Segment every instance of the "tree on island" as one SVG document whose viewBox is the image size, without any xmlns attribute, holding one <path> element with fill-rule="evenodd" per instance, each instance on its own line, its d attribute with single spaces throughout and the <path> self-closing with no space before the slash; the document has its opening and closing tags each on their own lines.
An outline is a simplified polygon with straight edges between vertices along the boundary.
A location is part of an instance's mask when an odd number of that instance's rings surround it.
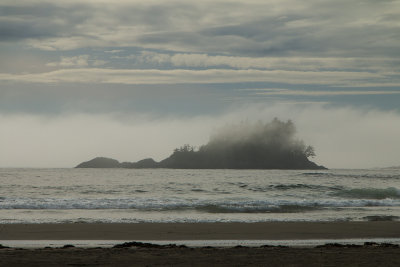
<svg viewBox="0 0 400 267">
<path fill-rule="evenodd" d="M 223 168 L 246 169 L 292 169 L 315 168 L 316 164 L 307 159 L 316 155 L 312 146 L 306 146 L 304 142 L 295 138 L 296 129 L 292 121 L 283 122 L 275 118 L 272 122 L 266 123 L 259 121 L 256 123 L 243 122 L 225 127 L 212 136 L 207 144 L 200 147 L 197 151 L 191 145 L 185 145 L 179 149 L 175 149 L 172 155 L 159 163 L 162 167 L 177 168 Z"/>
<path fill-rule="evenodd" d="M 193 146 L 186 144 L 179 148 L 175 149 L 169 157 L 159 162 L 149 159 L 144 160 L 134 163 L 121 163 L 119 167 L 126 168 L 155 168 L 210 169 L 324 169 L 307 158 L 316 156 L 313 146 L 306 146 L 303 141 L 295 137 L 296 131 L 295 124 L 291 121 L 283 122 L 276 118 L 267 124 L 260 121 L 254 123 L 246 122 L 242 122 L 238 124 L 228 125 L 224 127 L 210 137 L 210 141 L 205 145 L 201 146 L 197 149 Z M 89 165 L 81 163 L 85 166 Z"/>
</svg>

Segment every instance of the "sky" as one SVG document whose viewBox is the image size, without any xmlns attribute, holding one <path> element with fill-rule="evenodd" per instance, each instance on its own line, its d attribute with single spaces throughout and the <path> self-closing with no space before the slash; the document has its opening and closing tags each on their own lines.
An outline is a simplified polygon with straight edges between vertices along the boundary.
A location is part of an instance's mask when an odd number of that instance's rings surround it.
<svg viewBox="0 0 400 267">
<path fill-rule="evenodd" d="M 1 0 L 0 6 L 0 167 L 71 167 L 97 156 L 111 157 L 123 161 L 135 161 L 149 157 L 160 160 L 168 156 L 173 149 L 187 143 L 197 146 L 207 143 L 210 135 L 224 125 L 245 121 L 269 121 L 276 117 L 282 120 L 291 119 L 297 127 L 297 136 L 315 148 L 316 156 L 312 160 L 329 168 L 366 168 L 400 166 L 400 1 L 380 0 L 306 0 L 186 1 L 68 0 Z"/>
</svg>

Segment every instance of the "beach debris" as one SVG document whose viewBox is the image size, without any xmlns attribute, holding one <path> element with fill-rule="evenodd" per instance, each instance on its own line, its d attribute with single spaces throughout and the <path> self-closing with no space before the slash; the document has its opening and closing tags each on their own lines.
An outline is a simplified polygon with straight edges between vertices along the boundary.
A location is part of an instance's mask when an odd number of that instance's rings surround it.
<svg viewBox="0 0 400 267">
<path fill-rule="evenodd" d="M 261 245 L 260 248 L 289 248 L 289 246 L 279 245 L 269 245 L 265 244 L 267 245 Z"/>
<path fill-rule="evenodd" d="M 238 245 L 234 247 L 232 247 L 238 249 L 249 248 L 246 246 Z"/>
<path fill-rule="evenodd" d="M 347 248 L 362 247 L 362 245 L 348 244 L 332 243 L 326 243 L 328 244 L 320 245 L 319 245 L 314 248 Z"/>
<path fill-rule="evenodd" d="M 133 242 L 126 242 L 121 244 L 117 244 L 112 247 L 115 248 L 128 248 L 132 247 L 149 248 L 187 248 L 187 246 L 183 245 L 179 245 L 179 246 L 175 244 L 160 245 L 158 244 L 148 243 L 132 241 Z"/>
<path fill-rule="evenodd" d="M 381 242 L 380 247 L 391 248 L 400 248 L 399 244 L 384 243 L 382 243 Z"/>
<path fill-rule="evenodd" d="M 117 244 L 112 247 L 115 248 L 123 248 L 136 247 L 153 248 L 160 248 L 161 246 L 161 245 L 149 243 L 146 243 L 133 241 L 131 242 L 126 242 L 121 244 Z"/>
<path fill-rule="evenodd" d="M 368 242 L 364 242 L 364 244 L 363 245 L 349 244 L 332 243 L 328 243 L 323 245 L 319 245 L 314 248 L 355 248 L 368 247 L 387 248 L 398 248 L 400 247 L 398 244 L 384 243 Z"/>
<path fill-rule="evenodd" d="M 64 249 L 71 248 L 75 248 L 75 246 L 70 244 L 67 244 L 62 247 Z"/>
<path fill-rule="evenodd" d="M 372 246 L 376 247 L 380 245 L 379 244 L 375 242 L 364 242 L 364 246 Z"/>
</svg>

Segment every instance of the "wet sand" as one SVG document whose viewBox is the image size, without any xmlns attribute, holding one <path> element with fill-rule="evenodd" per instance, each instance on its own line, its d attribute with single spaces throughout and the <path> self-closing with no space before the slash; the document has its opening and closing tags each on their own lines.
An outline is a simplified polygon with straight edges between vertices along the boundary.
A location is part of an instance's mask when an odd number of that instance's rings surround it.
<svg viewBox="0 0 400 267">
<path fill-rule="evenodd" d="M 328 239 L 361 238 L 400 238 L 400 222 L 392 221 L 377 221 L 375 222 L 271 222 L 249 223 L 148 223 L 126 224 L 113 223 L 109 224 L 104 223 L 92 224 L 81 223 L 63 224 L 0 224 L 0 240 L 281 240 L 304 239 Z"/>
<path fill-rule="evenodd" d="M 309 248 L 289 247 L 242 247 L 220 248 L 203 247 L 193 248 L 174 246 L 148 247 L 134 246 L 118 248 L 40 248 L 36 249 L 0 248 L 0 266 L 203 266 L 207 265 L 216 266 L 400 266 L 400 248 L 393 246 L 367 245 L 369 246 L 330 246 Z M 400 238 L 400 222 L 386 221 L 377 222 L 331 222 L 327 223 L 291 222 L 243 223 L 200 223 L 196 224 L 176 223 L 108 224 L 6 224 L 0 225 L 0 245 L 2 240 L 172 240 L 294 240 L 303 239 Z"/>
</svg>

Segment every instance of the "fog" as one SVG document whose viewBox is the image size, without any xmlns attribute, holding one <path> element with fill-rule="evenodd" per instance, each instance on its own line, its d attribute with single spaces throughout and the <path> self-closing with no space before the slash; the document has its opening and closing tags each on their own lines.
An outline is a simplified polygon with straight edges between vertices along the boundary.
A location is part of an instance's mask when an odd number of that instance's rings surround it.
<svg viewBox="0 0 400 267">
<path fill-rule="evenodd" d="M 322 168 L 309 161 L 308 157 L 314 156 L 314 149 L 310 146 L 306 146 L 302 141 L 295 138 L 295 126 L 292 121 L 283 122 L 276 118 L 270 122 L 265 123 L 260 120 L 254 123 L 246 121 L 224 127 L 211 137 L 210 141 L 205 145 L 201 146 L 197 152 L 191 145 L 186 145 L 174 151 L 171 157 L 163 161 L 161 166 L 176 168 L 200 168 L 233 169 L 309 169 Z"/>
<path fill-rule="evenodd" d="M 253 123 L 258 121 L 269 122 L 276 117 L 284 121 L 291 119 L 297 127 L 297 137 L 315 148 L 316 157 L 312 159 L 315 163 L 331 168 L 365 168 L 395 166 L 400 165 L 400 114 L 396 112 L 347 108 L 337 108 L 316 104 L 301 105 L 295 104 L 270 105 L 272 106 L 257 105 L 237 107 L 218 115 L 181 117 L 155 116 L 147 114 L 104 114 L 100 115 L 72 114 L 55 117 L 24 115 L 0 115 L 1 130 L 0 135 L 0 167 L 72 167 L 83 161 L 99 156 L 111 157 L 121 161 L 136 161 L 144 158 L 151 157 L 158 161 L 168 157 L 174 149 L 184 144 L 198 146 L 208 143 L 217 130 L 242 121 Z"/>
<path fill-rule="evenodd" d="M 237 143 L 260 143 L 267 144 L 273 142 L 281 144 L 288 144 L 294 142 L 295 127 L 291 121 L 284 123 L 275 118 L 273 121 L 265 124 L 260 120 L 256 121 L 257 122 L 247 120 L 234 124 L 227 124 L 221 127 L 211 135 L 208 145 L 211 146 L 215 145 L 217 146 L 227 144 L 227 145 Z"/>
</svg>

